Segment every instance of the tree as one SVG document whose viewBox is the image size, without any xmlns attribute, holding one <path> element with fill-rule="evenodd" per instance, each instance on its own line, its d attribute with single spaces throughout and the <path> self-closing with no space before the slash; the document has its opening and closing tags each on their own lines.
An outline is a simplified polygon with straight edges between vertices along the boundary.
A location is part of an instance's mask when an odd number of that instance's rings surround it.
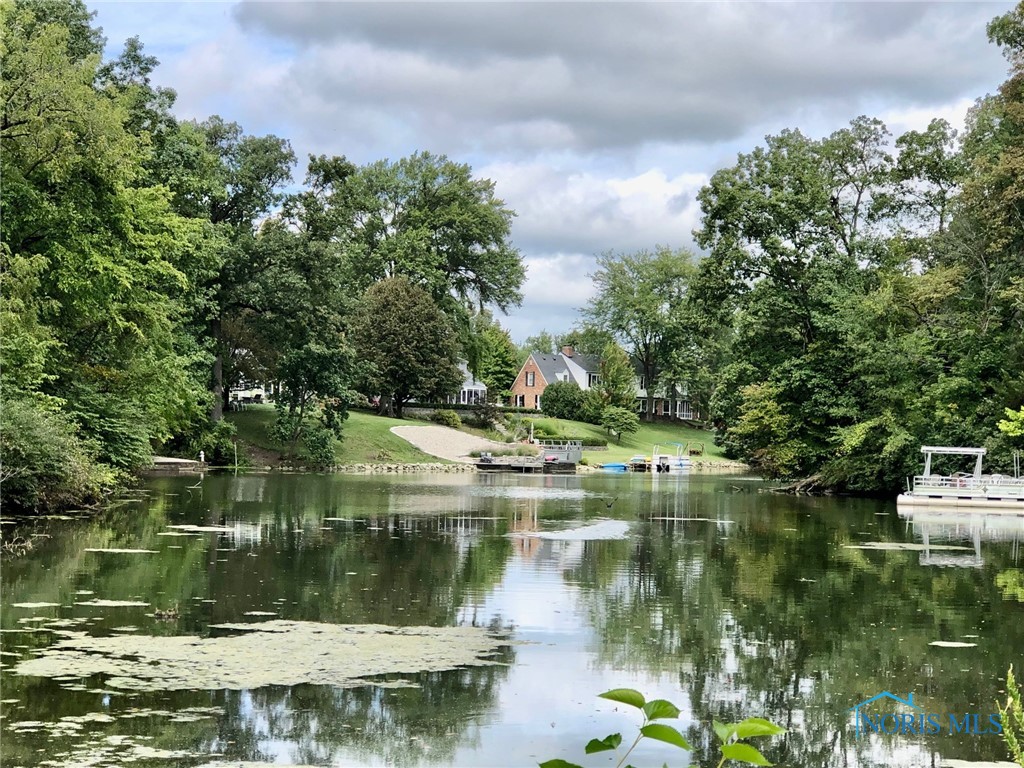
<svg viewBox="0 0 1024 768">
<path fill-rule="evenodd" d="M 541 409 L 544 414 L 553 418 L 557 418 L 573 420 L 580 420 L 584 401 L 584 394 L 580 387 L 573 381 L 557 381 L 548 385 L 544 390 L 541 405 Z"/>
<path fill-rule="evenodd" d="M 422 151 L 396 162 L 381 161 L 350 171 L 344 158 L 311 158 L 309 182 L 318 201 L 318 215 L 313 237 L 337 244 L 345 254 L 349 280 L 357 290 L 364 290 L 376 281 L 403 275 L 428 290 L 437 304 L 453 315 L 462 311 L 466 299 L 481 307 L 491 304 L 505 311 L 521 301 L 520 289 L 526 273 L 520 255 L 510 242 L 510 223 L 515 214 L 494 193 L 493 181 L 473 178 L 470 166 Z M 340 163 L 346 170 L 337 173 Z"/>
<path fill-rule="evenodd" d="M 559 350 L 557 338 L 546 330 L 542 330 L 538 334 L 527 337 L 523 343 L 518 348 L 517 360 L 520 367 L 525 363 L 531 353 L 538 352 L 541 354 L 556 354 Z"/>
<path fill-rule="evenodd" d="M 573 328 L 558 339 L 558 347 L 570 346 L 579 354 L 599 357 L 607 344 L 615 341 L 614 334 L 607 330 L 593 325 L 585 324 Z"/>
<path fill-rule="evenodd" d="M 631 357 L 638 365 L 648 393 L 647 419 L 653 418 L 654 385 L 670 353 L 669 334 L 673 316 L 685 302 L 689 282 L 694 272 L 689 252 L 658 246 L 654 252 L 642 251 L 632 254 L 606 253 L 598 258 L 598 271 L 591 276 L 598 291 L 590 306 L 581 311 L 588 321 L 624 340 L 629 348 Z"/>
<path fill-rule="evenodd" d="M 639 428 L 639 416 L 633 411 L 623 407 L 609 406 L 604 409 L 601 414 L 600 425 L 616 436 L 616 440 L 620 445 L 623 436 L 635 433 Z"/>
<path fill-rule="evenodd" d="M 381 410 L 401 417 L 403 406 L 411 399 L 437 400 L 457 392 L 463 377 L 455 362 L 458 349 L 455 334 L 447 318 L 425 289 L 415 285 L 405 276 L 381 280 L 367 289 L 352 323 L 352 336 L 359 358 L 373 368 L 366 378 L 370 391 L 382 395 Z"/>
<path fill-rule="evenodd" d="M 97 90 L 99 34 L 88 29 L 89 15 L 80 3 L 28 3 L 0 6 L 4 68 L 0 91 L 0 202 L 5 213 L 0 222 L 0 257 L 3 275 L 3 385 L 6 397 L 17 394 L 26 410 L 23 420 L 41 435 L 64 432 L 69 454 L 78 457 L 64 468 L 90 463 L 107 467 L 107 480 L 150 461 L 151 443 L 167 438 L 195 415 L 199 394 L 191 367 L 195 350 L 176 330 L 185 311 L 199 228 L 174 213 L 165 188 L 149 185 L 144 169 L 146 143 L 130 132 L 130 106 L 121 93 Z M 81 489 L 80 476 L 68 469 L 67 486 Z M 23 473 L 46 471 L 41 467 L 23 466 Z"/>
<path fill-rule="evenodd" d="M 476 376 L 487 386 L 488 396 L 491 400 L 501 397 L 512 387 L 520 367 L 516 348 L 507 330 L 503 329 L 497 322 L 488 318 L 489 322 L 484 322 L 478 332 L 480 347 Z"/>
</svg>

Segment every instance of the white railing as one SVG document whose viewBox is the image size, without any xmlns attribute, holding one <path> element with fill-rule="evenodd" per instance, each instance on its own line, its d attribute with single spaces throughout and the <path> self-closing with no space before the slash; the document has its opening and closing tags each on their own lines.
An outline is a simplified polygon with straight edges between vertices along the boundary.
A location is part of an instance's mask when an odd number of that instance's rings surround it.
<svg viewBox="0 0 1024 768">
<path fill-rule="evenodd" d="M 984 475 L 977 479 L 972 476 L 948 476 L 929 475 L 913 477 L 913 493 L 933 493 L 945 495 L 982 496 L 1019 496 L 1024 498 L 1024 478 L 995 475 Z"/>
</svg>

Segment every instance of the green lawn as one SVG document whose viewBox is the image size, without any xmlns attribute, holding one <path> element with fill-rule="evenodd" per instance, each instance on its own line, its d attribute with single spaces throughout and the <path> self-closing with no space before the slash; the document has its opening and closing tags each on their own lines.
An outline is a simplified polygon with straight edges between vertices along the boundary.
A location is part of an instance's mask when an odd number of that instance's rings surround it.
<svg viewBox="0 0 1024 768">
<path fill-rule="evenodd" d="M 703 459 L 713 461 L 725 461 L 721 448 L 713 444 L 713 433 L 668 423 L 651 423 L 643 422 L 636 433 L 623 438 L 621 446 L 600 426 L 580 422 L 549 418 L 536 418 L 535 423 L 566 437 L 595 437 L 609 440 L 608 450 L 584 450 L 584 457 L 589 464 L 617 462 L 625 461 L 635 455 L 650 456 L 654 445 L 660 445 L 670 453 L 675 453 L 675 447 L 668 444 L 675 442 L 703 443 L 704 450 Z"/>
<path fill-rule="evenodd" d="M 390 432 L 391 427 L 423 424 L 414 420 L 405 420 L 382 417 L 362 412 L 351 412 L 343 427 L 343 440 L 336 445 L 335 454 L 337 464 L 374 463 L 450 463 L 444 460 L 425 454 L 403 439 Z M 244 411 L 227 414 L 227 419 L 236 426 L 239 441 L 254 448 L 254 461 L 258 464 L 263 459 L 279 458 L 283 447 L 270 439 L 269 430 L 274 418 L 274 407 L 269 405 L 255 405 Z"/>
</svg>

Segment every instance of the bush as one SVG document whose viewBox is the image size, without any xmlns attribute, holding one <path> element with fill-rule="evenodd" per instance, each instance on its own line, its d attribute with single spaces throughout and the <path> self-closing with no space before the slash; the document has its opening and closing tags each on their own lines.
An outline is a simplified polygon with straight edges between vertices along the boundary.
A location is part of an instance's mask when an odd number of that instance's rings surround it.
<svg viewBox="0 0 1024 768">
<path fill-rule="evenodd" d="M 541 403 L 541 411 L 549 417 L 575 420 L 579 418 L 584 399 L 584 393 L 575 382 L 557 381 L 545 388 Z"/>
<path fill-rule="evenodd" d="M 453 428 L 459 428 L 463 425 L 460 417 L 452 410 L 446 409 L 442 409 L 434 412 L 429 418 L 432 422 Z"/>
<path fill-rule="evenodd" d="M 103 484 L 113 484 L 119 479 L 116 471 L 97 462 L 88 445 L 79 438 L 71 421 L 62 414 L 46 410 L 30 399 L 9 398 L 4 401 L 0 430 L 0 451 L 3 457 L 2 477 L 4 502 L 19 510 L 38 510 L 68 506 L 97 498 Z"/>
<path fill-rule="evenodd" d="M 334 446 L 335 442 L 335 435 L 333 431 L 321 425 L 316 425 L 307 429 L 303 437 L 304 457 L 311 466 L 322 469 L 332 466 L 335 460 Z"/>
<path fill-rule="evenodd" d="M 491 429 L 504 422 L 504 415 L 499 407 L 494 402 L 486 401 L 477 405 L 473 409 L 474 417 L 476 425 L 484 429 Z"/>
<path fill-rule="evenodd" d="M 177 437 L 164 444 L 160 450 L 165 451 L 171 455 L 177 455 L 191 459 L 198 459 L 201 451 L 204 455 L 206 462 L 214 466 L 226 466 L 233 465 L 235 461 L 235 439 L 237 430 L 234 424 L 225 420 L 218 422 L 212 422 L 204 418 L 201 423 L 195 424 L 188 433 Z"/>
</svg>

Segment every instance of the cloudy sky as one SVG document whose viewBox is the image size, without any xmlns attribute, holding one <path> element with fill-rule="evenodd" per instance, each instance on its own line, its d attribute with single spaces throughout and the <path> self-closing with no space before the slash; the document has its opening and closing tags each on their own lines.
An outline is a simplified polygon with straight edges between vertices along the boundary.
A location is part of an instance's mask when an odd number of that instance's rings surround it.
<svg viewBox="0 0 1024 768">
<path fill-rule="evenodd" d="M 588 277 L 596 253 L 656 246 L 690 247 L 698 216 L 695 195 L 711 174 L 758 144 L 765 135 L 791 126 L 820 137 L 860 114 L 879 116 L 896 135 L 940 115 L 959 127 L 970 104 L 1005 79 L 1006 63 L 984 35 L 987 20 L 1012 8 L 1013 2 L 658 2 L 652 3 L 554 2 L 241 2 L 90 2 L 108 39 L 108 55 L 114 55 L 125 38 L 136 34 L 161 63 L 154 80 L 178 90 L 178 117 L 201 119 L 217 113 L 256 134 L 274 133 L 290 140 L 297 154 L 341 154 L 358 164 L 428 150 L 470 164 L 477 175 L 495 180 L 498 194 L 518 213 L 512 236 L 529 266 L 523 307 L 502 320 L 518 341 L 544 327 L 555 332 L 568 329 L 593 290 Z"/>
</svg>

